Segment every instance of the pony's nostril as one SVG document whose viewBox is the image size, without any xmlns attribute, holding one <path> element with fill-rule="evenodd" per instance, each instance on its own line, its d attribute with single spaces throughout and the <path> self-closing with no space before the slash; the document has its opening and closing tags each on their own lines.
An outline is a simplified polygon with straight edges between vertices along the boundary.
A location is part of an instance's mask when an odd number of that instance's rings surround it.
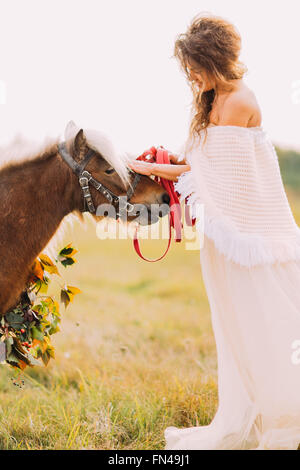
<svg viewBox="0 0 300 470">
<path fill-rule="evenodd" d="M 166 193 L 163 193 L 162 198 L 162 202 L 169 205 L 170 201 L 170 197 L 168 193 L 164 192 Z"/>
</svg>

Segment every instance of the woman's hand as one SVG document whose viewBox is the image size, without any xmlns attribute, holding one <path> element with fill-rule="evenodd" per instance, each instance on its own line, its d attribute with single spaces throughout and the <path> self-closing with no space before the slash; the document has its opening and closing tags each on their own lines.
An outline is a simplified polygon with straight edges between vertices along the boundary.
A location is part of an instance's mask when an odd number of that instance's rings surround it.
<svg viewBox="0 0 300 470">
<path fill-rule="evenodd" d="M 150 162 L 146 162 L 141 160 L 135 160 L 128 164 L 129 168 L 130 168 L 138 173 L 149 176 L 154 175 L 156 176 L 156 171 L 158 168 L 157 169 L 158 164 Z M 172 152 L 168 151 L 168 156 L 170 160 L 170 164 L 177 165 L 186 165 L 186 161 L 184 160 L 178 161 L 179 155 L 173 154 Z M 178 171 L 175 171 L 176 175 L 178 174 Z M 180 170 L 179 175 L 181 172 Z"/>
<path fill-rule="evenodd" d="M 153 171 L 154 163 L 146 162 L 140 160 L 136 160 L 128 164 L 129 168 L 130 168 L 136 172 L 144 175 L 151 176 Z"/>
<path fill-rule="evenodd" d="M 171 163 L 174 164 L 179 165 L 186 164 L 186 160 L 182 159 L 183 160 L 178 161 L 179 158 L 181 158 L 181 156 L 177 154 L 173 154 L 172 152 L 169 152 L 168 155 Z"/>
<path fill-rule="evenodd" d="M 168 157 L 169 157 L 171 163 L 173 164 L 177 164 L 178 156 L 179 155 L 173 154 L 173 153 L 169 151 L 168 153 Z"/>
<path fill-rule="evenodd" d="M 184 164 L 180 165 L 168 164 L 160 164 L 147 162 L 136 160 L 128 164 L 130 168 L 138 173 L 149 176 L 156 176 L 167 179 L 171 181 L 177 181 L 179 176 L 184 172 L 190 170 L 190 166 Z"/>
</svg>

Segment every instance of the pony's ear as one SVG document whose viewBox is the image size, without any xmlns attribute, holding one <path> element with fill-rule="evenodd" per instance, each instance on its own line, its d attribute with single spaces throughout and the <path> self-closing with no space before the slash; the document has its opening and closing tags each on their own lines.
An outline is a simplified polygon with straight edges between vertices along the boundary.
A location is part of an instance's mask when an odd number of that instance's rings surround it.
<svg viewBox="0 0 300 470">
<path fill-rule="evenodd" d="M 73 140 L 80 129 L 75 123 L 75 122 L 71 120 L 68 123 L 65 130 L 65 139 L 66 141 L 71 140 Z"/>
<path fill-rule="evenodd" d="M 74 141 L 74 158 L 78 161 L 82 160 L 84 157 L 86 153 L 87 148 L 87 144 L 86 137 L 85 137 L 83 129 L 80 129 L 78 133 L 76 135 Z"/>
</svg>

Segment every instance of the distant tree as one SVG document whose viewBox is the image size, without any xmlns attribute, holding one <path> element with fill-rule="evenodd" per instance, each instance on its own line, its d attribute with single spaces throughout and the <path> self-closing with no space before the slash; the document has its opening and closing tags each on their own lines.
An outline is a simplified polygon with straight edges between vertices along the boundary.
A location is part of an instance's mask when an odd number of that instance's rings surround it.
<svg viewBox="0 0 300 470">
<path fill-rule="evenodd" d="M 290 187 L 295 190 L 300 190 L 300 153 L 294 150 L 282 149 L 278 147 L 275 147 L 278 155 L 281 172 L 284 184 L 288 187 Z"/>
</svg>

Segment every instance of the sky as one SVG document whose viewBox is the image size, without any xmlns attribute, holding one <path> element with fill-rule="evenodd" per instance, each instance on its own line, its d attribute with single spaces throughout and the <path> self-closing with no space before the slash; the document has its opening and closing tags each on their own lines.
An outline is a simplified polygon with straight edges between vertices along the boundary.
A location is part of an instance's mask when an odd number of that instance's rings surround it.
<svg viewBox="0 0 300 470">
<path fill-rule="evenodd" d="M 117 146 L 139 155 L 153 145 L 162 145 L 173 152 L 179 148 L 187 137 L 191 100 L 191 91 L 176 59 L 172 57 L 176 36 L 185 32 L 192 18 L 199 13 L 205 11 L 224 17 L 234 23 L 242 37 L 242 58 L 249 70 L 244 80 L 255 93 L 263 115 L 263 126 L 275 144 L 300 149 L 300 0 L 252 0 L 248 2 L 237 0 L 213 0 L 207 1 L 179 0 L 0 0 L 0 147 L 19 133 L 30 139 L 43 141 L 47 137 L 62 136 L 68 121 L 72 119 L 80 126 L 102 130 L 109 133 Z"/>
</svg>

